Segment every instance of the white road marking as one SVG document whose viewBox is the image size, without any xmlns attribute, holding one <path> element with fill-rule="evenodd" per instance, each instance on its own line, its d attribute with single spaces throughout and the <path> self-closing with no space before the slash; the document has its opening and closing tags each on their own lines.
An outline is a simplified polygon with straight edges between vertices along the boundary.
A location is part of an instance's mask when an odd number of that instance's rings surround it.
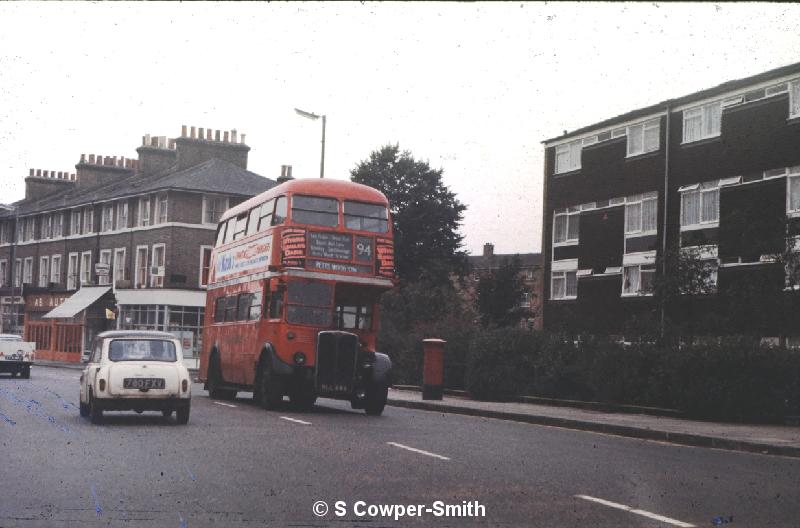
<svg viewBox="0 0 800 528">
<path fill-rule="evenodd" d="M 436 458 L 443 460 L 449 460 L 451 458 L 440 455 L 426 451 L 407 446 L 399 443 L 393 442 L 387 442 L 387 444 L 403 449 L 417 453 Z"/>
<path fill-rule="evenodd" d="M 310 422 L 305 421 L 289 417 L 283 416 L 280 417 L 280 418 L 288 421 L 297 423 L 305 425 L 312 425 L 312 423 Z"/>
<path fill-rule="evenodd" d="M 231 404 L 215 401 L 214 401 L 215 404 L 233 408 L 235 408 L 238 406 L 236 405 Z"/>
<path fill-rule="evenodd" d="M 594 502 L 610 507 L 618 509 L 666 523 L 683 528 L 694 528 L 695 525 L 670 518 L 646 511 L 610 501 L 586 495 L 575 495 L 575 497 Z"/>
</svg>

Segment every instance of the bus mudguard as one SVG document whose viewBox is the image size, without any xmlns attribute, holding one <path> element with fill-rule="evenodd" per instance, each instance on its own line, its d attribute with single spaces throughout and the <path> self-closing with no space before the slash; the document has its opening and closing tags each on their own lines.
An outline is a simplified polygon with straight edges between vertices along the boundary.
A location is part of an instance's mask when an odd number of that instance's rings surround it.
<svg viewBox="0 0 800 528">
<path fill-rule="evenodd" d="M 280 359 L 271 343 L 265 343 L 263 348 L 262 355 L 265 353 L 273 372 L 278 375 L 283 376 L 288 376 L 292 375 L 294 368 Z"/>
<path fill-rule="evenodd" d="M 380 384 L 391 385 L 391 372 L 392 364 L 388 355 L 379 352 L 375 352 L 375 361 L 372 368 L 372 382 Z"/>
</svg>

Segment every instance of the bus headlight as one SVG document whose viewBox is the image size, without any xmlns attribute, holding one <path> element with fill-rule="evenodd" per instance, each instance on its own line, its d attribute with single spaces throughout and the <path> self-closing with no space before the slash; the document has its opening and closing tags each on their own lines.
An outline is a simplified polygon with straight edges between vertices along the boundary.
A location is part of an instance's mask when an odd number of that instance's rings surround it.
<svg viewBox="0 0 800 528">
<path fill-rule="evenodd" d="M 306 362 L 306 356 L 303 352 L 299 351 L 295 352 L 293 357 L 295 364 L 300 365 L 304 365 Z"/>
</svg>

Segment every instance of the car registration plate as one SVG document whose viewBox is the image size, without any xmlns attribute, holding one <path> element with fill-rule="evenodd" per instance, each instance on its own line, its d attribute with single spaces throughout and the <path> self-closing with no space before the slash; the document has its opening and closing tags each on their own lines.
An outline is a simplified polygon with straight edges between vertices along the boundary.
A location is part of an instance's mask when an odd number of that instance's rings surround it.
<svg viewBox="0 0 800 528">
<path fill-rule="evenodd" d="M 124 378 L 123 383 L 123 388 L 128 389 L 164 389 L 165 385 L 165 380 L 162 378 Z"/>
</svg>

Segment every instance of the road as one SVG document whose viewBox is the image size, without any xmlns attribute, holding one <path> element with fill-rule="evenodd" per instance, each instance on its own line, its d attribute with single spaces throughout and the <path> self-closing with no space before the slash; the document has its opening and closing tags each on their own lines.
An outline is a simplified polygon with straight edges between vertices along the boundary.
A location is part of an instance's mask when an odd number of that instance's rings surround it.
<svg viewBox="0 0 800 528">
<path fill-rule="evenodd" d="M 108 413 L 103 425 L 94 426 L 77 414 L 78 370 L 35 367 L 30 381 L 0 376 L 0 441 L 4 452 L 0 472 L 0 527 L 135 526 L 184 528 L 210 526 L 460 526 L 625 527 L 713 526 L 715 521 L 734 519 L 729 527 L 797 526 L 800 521 L 800 459 L 688 447 L 504 421 L 389 407 L 382 417 L 368 417 L 343 402 L 320 400 L 312 412 L 300 413 L 287 409 L 267 412 L 255 406 L 246 392 L 232 402 L 211 401 L 199 383 L 193 386 L 192 413 L 187 427 L 153 413 Z M 432 509 L 419 516 L 369 516 L 369 505 L 419 505 Z M 472 504 L 479 517 L 436 517 L 434 502 L 461 506 Z M 319 518 L 311 511 L 315 501 L 326 501 L 329 513 Z M 343 501 L 345 516 L 336 517 L 335 502 Z"/>
</svg>

